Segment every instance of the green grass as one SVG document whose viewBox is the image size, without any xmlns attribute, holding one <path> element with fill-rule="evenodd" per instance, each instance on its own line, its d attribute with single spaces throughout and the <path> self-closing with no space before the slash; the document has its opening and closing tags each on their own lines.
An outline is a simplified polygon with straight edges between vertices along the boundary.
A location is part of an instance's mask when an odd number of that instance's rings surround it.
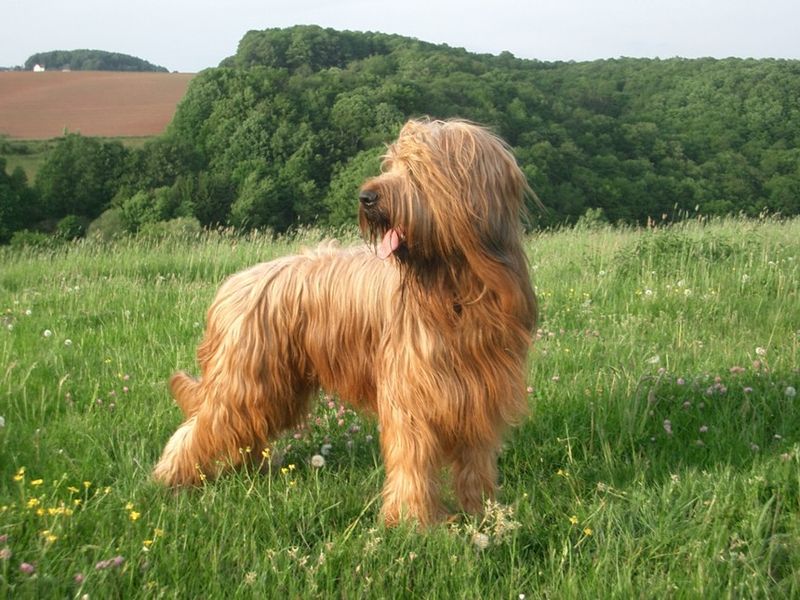
<svg viewBox="0 0 800 600">
<path fill-rule="evenodd" d="M 149 481 L 149 471 L 181 417 L 166 393 L 165 381 L 175 368 L 192 368 L 205 311 L 220 281 L 232 271 L 291 252 L 316 240 L 236 239 L 215 234 L 196 241 L 125 241 L 113 246 L 80 244 L 53 251 L 0 251 L 0 512 L 0 595 L 19 597 L 283 597 L 632 598 L 799 597 L 800 588 L 800 399 L 791 393 L 800 387 L 800 222 L 726 220 L 707 224 L 689 223 L 655 231 L 602 229 L 561 231 L 532 236 L 528 246 L 541 303 L 541 330 L 530 359 L 531 417 L 509 435 L 502 457 L 500 503 L 481 522 L 464 518 L 422 533 L 406 527 L 386 531 L 378 522 L 379 496 L 383 475 L 374 421 L 341 409 L 334 399 L 322 398 L 307 428 L 279 443 L 284 460 L 266 475 L 242 470 L 195 491 L 172 494 Z M 309 460 L 325 444 L 331 444 L 325 467 L 315 470 Z"/>
</svg>

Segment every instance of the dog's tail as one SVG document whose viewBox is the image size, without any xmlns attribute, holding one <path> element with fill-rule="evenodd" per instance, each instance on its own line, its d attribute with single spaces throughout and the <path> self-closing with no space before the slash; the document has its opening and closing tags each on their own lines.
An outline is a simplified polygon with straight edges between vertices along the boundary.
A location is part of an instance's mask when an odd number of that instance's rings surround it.
<svg viewBox="0 0 800 600">
<path fill-rule="evenodd" d="M 185 372 L 179 371 L 172 375 L 169 382 L 171 393 L 177 404 L 180 407 L 187 419 L 192 417 L 196 414 L 200 407 L 202 402 L 202 396 L 200 392 L 200 381 Z"/>
</svg>

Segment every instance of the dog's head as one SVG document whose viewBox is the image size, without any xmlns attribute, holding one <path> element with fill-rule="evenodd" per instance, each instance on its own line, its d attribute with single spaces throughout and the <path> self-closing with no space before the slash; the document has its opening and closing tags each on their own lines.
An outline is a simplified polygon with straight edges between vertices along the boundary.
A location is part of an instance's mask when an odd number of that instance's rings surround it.
<svg viewBox="0 0 800 600">
<path fill-rule="evenodd" d="M 524 213 L 524 194 L 532 192 L 507 145 L 487 129 L 465 121 L 411 120 L 403 127 L 396 142 L 389 147 L 382 164 L 382 173 L 364 184 L 360 192 L 360 226 L 364 235 L 376 246 L 378 257 L 398 262 L 428 293 L 433 292 L 460 315 L 462 307 L 473 305 L 484 298 L 488 318 L 513 317 L 524 332 L 535 325 L 536 301 L 531 285 L 522 242 L 521 218 Z"/>
<path fill-rule="evenodd" d="M 479 254 L 489 255 L 500 261 L 506 260 L 509 245 L 519 245 L 520 219 L 523 209 L 523 196 L 528 189 L 525 178 L 505 143 L 486 129 L 464 121 L 411 120 L 403 127 L 396 142 L 389 147 L 383 161 L 381 174 L 365 183 L 360 192 L 360 225 L 363 233 L 377 248 L 378 255 L 385 259 L 392 257 L 402 262 L 427 264 L 468 260 Z"/>
</svg>

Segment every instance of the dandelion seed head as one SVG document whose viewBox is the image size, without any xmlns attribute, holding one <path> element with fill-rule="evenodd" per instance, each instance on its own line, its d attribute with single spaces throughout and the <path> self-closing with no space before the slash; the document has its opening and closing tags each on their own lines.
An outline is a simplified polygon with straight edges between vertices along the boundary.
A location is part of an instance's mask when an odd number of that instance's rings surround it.
<svg viewBox="0 0 800 600">
<path fill-rule="evenodd" d="M 311 457 L 311 466 L 315 468 L 321 468 L 325 466 L 326 462 L 325 457 L 319 454 L 317 454 Z"/>
<path fill-rule="evenodd" d="M 791 399 L 795 398 L 797 393 L 795 388 L 792 386 L 787 386 L 784 391 L 784 393 L 786 397 Z"/>
<path fill-rule="evenodd" d="M 45 329 L 43 333 L 43 336 L 46 338 L 50 338 L 53 334 L 53 332 L 51 330 L 47 329 Z"/>
<path fill-rule="evenodd" d="M 483 550 L 489 547 L 490 541 L 489 537 L 487 534 L 480 532 L 475 532 L 471 538 L 472 544 L 480 550 Z"/>
</svg>

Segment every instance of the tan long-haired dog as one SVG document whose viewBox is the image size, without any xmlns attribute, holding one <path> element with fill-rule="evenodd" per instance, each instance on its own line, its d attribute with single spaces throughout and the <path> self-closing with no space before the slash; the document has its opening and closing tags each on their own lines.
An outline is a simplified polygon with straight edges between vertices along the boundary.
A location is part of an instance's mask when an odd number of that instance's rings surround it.
<svg viewBox="0 0 800 600">
<path fill-rule="evenodd" d="M 506 145 L 487 130 L 464 121 L 409 121 L 385 156 L 381 174 L 365 183 L 360 194 L 360 227 L 378 251 L 366 247 L 344 250 L 327 247 L 257 265 L 230 277 L 220 289 L 208 313 L 206 336 L 198 348 L 199 380 L 179 372 L 170 379 L 171 391 L 187 419 L 167 443 L 153 476 L 169 486 L 191 485 L 243 460 L 241 448 L 262 449 L 282 431 L 298 424 L 308 412 L 309 402 L 320 387 L 359 407 L 376 412 L 386 473 L 382 512 L 387 525 L 406 517 L 426 525 L 444 516 L 438 488 L 441 468 L 451 465 L 454 488 L 464 511 L 479 512 L 484 499 L 494 496 L 497 477 L 496 457 L 504 430 L 525 412 L 525 363 L 537 311 L 521 240 L 521 217 L 527 183 Z"/>
</svg>

